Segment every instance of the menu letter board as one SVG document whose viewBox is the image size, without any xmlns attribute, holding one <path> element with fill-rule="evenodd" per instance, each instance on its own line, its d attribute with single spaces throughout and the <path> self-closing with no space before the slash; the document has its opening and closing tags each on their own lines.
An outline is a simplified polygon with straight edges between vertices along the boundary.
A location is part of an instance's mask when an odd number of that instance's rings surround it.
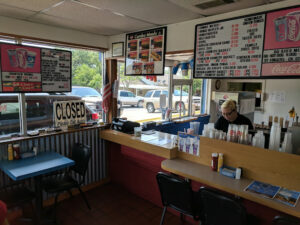
<svg viewBox="0 0 300 225">
<path fill-rule="evenodd" d="M 71 52 L 51 49 L 43 49 L 18 45 L 4 44 L 0 44 L 1 52 L 0 57 L 1 57 L 0 80 L 0 92 L 56 92 L 71 91 Z"/>
<path fill-rule="evenodd" d="M 43 89 L 44 92 L 50 92 L 56 90 L 62 92 L 66 92 L 71 91 L 71 52 L 63 51 L 59 51 L 51 49 L 41 49 L 42 59 L 42 67 Z"/>
<path fill-rule="evenodd" d="M 300 7 L 273 11 L 231 19 L 196 25 L 195 34 L 194 63 L 194 78 L 252 78 L 291 77 L 300 76 Z"/>
<path fill-rule="evenodd" d="M 126 58 L 125 63 L 125 75 L 164 75 L 165 54 L 166 44 L 166 27 L 161 27 L 163 28 L 159 28 L 127 34 L 126 35 L 126 48 L 125 56 Z"/>
</svg>

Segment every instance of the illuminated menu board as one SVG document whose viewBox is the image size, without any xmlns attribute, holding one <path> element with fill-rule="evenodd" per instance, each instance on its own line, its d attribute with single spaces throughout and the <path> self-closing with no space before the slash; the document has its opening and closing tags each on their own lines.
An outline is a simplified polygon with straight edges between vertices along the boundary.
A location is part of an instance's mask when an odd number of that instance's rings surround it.
<svg viewBox="0 0 300 225">
<path fill-rule="evenodd" d="M 44 49 L 32 47 L 18 45 L 4 44 L 0 44 L 1 52 L 0 59 L 1 57 L 0 80 L 0 92 L 16 93 L 23 92 L 71 92 L 71 52 L 51 49 Z"/>
<path fill-rule="evenodd" d="M 166 42 L 166 27 L 159 28 L 148 30 L 132 33 L 126 34 L 125 63 L 125 75 L 164 75 L 165 56 Z"/>
<path fill-rule="evenodd" d="M 226 20 L 203 24 L 196 25 L 195 33 L 194 72 L 194 78 L 245 78 L 300 77 L 300 7 L 278 10 Z"/>
</svg>

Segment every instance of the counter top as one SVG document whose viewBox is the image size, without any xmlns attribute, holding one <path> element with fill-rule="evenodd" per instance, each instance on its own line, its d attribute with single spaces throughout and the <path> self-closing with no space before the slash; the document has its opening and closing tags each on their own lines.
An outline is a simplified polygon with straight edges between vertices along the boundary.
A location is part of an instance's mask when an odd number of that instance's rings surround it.
<svg viewBox="0 0 300 225">
<path fill-rule="evenodd" d="M 236 180 L 222 175 L 216 172 L 211 171 L 210 167 L 205 165 L 200 164 L 182 159 L 167 159 L 162 162 L 161 167 L 165 170 L 170 172 L 190 179 L 227 192 L 244 198 L 272 208 L 294 216 L 300 218 L 300 202 L 294 207 L 288 206 L 271 199 L 264 198 L 256 194 L 244 191 L 244 190 L 253 180 L 243 178 L 239 180 Z"/>
<path fill-rule="evenodd" d="M 173 147 L 172 140 L 176 135 L 155 131 L 151 134 L 144 134 L 140 137 L 135 137 L 132 135 L 113 130 L 108 129 L 100 131 L 100 138 L 116 143 L 121 144 L 125 146 L 131 147 L 135 149 L 155 155 L 169 159 L 176 158 L 176 153 L 177 147 Z"/>
</svg>

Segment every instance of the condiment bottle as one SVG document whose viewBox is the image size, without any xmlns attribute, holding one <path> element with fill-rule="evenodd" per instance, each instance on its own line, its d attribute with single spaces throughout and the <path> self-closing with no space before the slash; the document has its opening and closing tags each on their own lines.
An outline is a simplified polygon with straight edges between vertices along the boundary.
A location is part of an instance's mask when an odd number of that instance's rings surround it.
<svg viewBox="0 0 300 225">
<path fill-rule="evenodd" d="M 12 144 L 8 144 L 8 160 L 13 160 L 13 149 Z"/>
<path fill-rule="evenodd" d="M 217 169 L 218 167 L 217 171 L 219 172 L 221 170 L 219 169 L 223 167 L 223 153 L 219 153 L 218 160 L 218 165 Z"/>
<path fill-rule="evenodd" d="M 218 167 L 218 153 L 212 153 L 211 170 L 212 168 L 213 171 L 217 171 Z"/>
<path fill-rule="evenodd" d="M 19 144 L 14 144 L 13 147 L 13 153 L 14 159 L 18 160 L 19 158 L 20 160 L 20 148 Z"/>
<path fill-rule="evenodd" d="M 235 179 L 240 179 L 241 177 L 241 168 L 239 167 L 237 168 L 236 169 L 236 174 Z"/>
</svg>

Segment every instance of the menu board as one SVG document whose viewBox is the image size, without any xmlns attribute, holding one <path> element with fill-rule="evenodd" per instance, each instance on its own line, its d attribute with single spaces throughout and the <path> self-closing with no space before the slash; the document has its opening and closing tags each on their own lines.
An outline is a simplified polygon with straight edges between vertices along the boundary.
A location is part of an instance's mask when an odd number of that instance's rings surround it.
<svg viewBox="0 0 300 225">
<path fill-rule="evenodd" d="M 65 51 L 61 51 L 50 49 L 41 49 L 41 56 L 42 80 L 43 92 L 50 92 L 56 90 L 62 92 L 67 92 L 71 91 L 71 52 Z"/>
<path fill-rule="evenodd" d="M 295 7 L 251 15 L 203 24 L 196 25 L 195 34 L 194 62 L 194 78 L 257 78 L 300 77 L 300 7 Z"/>
<path fill-rule="evenodd" d="M 0 44 L 1 51 L 0 58 L 1 59 L 0 74 L 0 92 L 16 93 L 23 92 L 67 92 L 71 91 L 71 52 L 51 49 L 43 49 L 18 45 L 6 44 Z"/>
<path fill-rule="evenodd" d="M 163 28 L 159 28 L 127 34 L 126 35 L 126 48 L 125 56 L 126 58 L 125 63 L 125 75 L 164 75 L 165 54 L 166 44 L 166 27 L 161 27 Z"/>
</svg>

